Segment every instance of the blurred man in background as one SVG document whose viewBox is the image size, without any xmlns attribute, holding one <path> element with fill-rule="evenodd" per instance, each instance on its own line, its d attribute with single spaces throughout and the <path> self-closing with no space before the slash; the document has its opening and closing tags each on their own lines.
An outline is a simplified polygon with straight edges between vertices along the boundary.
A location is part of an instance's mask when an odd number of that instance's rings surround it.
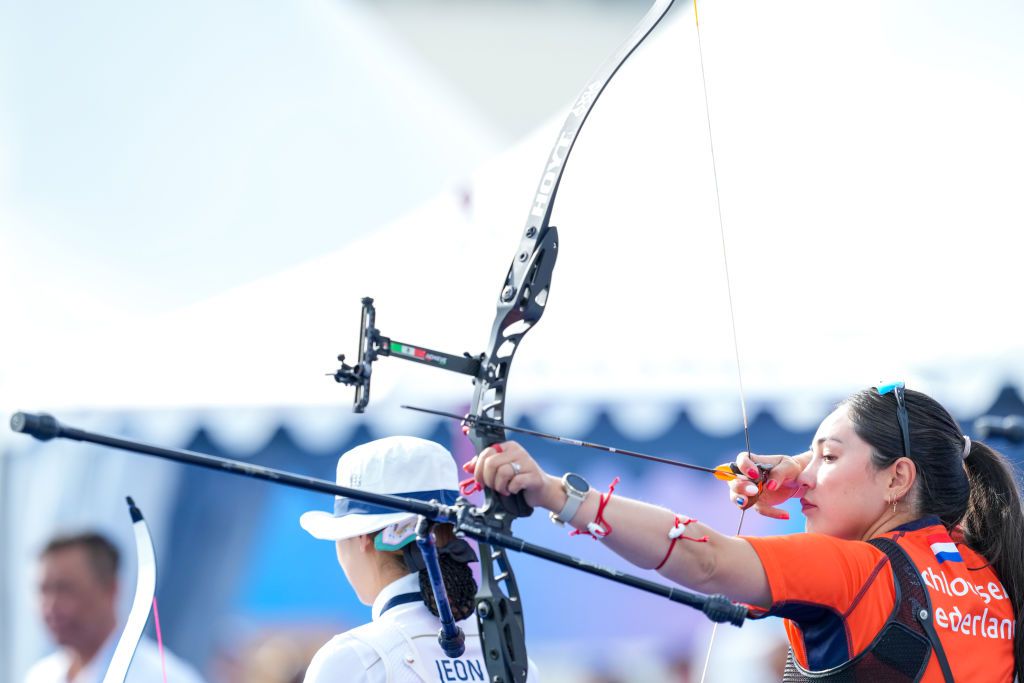
<svg viewBox="0 0 1024 683">
<path fill-rule="evenodd" d="M 40 553 L 39 580 L 38 586 L 41 613 L 48 631 L 60 649 L 37 662 L 26 675 L 25 683 L 100 683 L 111 659 L 121 630 L 117 615 L 119 552 L 109 540 L 97 533 L 82 533 L 53 538 Z M 125 683 L 152 683 L 164 680 L 159 649 L 150 638 L 140 640 Z M 176 683 L 203 683 L 202 679 L 191 666 L 165 650 L 167 679 Z"/>
</svg>

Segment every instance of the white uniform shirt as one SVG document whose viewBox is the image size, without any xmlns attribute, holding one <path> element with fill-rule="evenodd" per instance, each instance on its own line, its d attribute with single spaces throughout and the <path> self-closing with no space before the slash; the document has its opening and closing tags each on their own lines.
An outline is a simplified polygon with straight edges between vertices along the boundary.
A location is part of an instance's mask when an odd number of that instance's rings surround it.
<svg viewBox="0 0 1024 683">
<path fill-rule="evenodd" d="M 424 604 L 420 595 L 418 574 L 409 574 L 384 588 L 375 600 L 372 609 L 373 621 L 334 637 L 316 653 L 306 673 L 305 683 L 446 683 L 487 682 L 488 678 L 475 617 L 471 617 L 457 623 L 465 633 L 465 653 L 459 658 L 448 658 L 438 644 L 437 637 L 440 626 L 438 620 Z M 534 664 L 530 660 L 528 682 L 539 683 Z"/>
<path fill-rule="evenodd" d="M 71 657 L 66 651 L 60 650 L 45 657 L 32 666 L 26 675 L 23 683 L 101 683 L 113 654 L 120 633 L 114 632 L 98 653 L 72 680 L 67 677 L 71 662 Z M 126 683 L 161 683 L 163 679 L 160 653 L 157 644 L 145 636 L 139 643 L 126 678 Z M 168 683 L 204 683 L 203 679 L 192 667 L 165 648 Z"/>
</svg>

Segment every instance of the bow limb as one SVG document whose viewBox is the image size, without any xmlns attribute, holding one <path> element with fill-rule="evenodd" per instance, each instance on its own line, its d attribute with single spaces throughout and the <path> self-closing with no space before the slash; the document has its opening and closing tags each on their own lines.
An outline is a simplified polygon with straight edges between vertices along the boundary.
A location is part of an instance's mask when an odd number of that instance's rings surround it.
<svg viewBox="0 0 1024 683">
<path fill-rule="evenodd" d="M 494 425 L 504 423 L 507 382 L 513 357 L 524 335 L 539 321 L 546 304 L 558 248 L 558 230 L 549 224 L 554 202 L 567 159 L 593 106 L 615 73 L 658 24 L 673 5 L 675 0 L 656 0 L 618 51 L 602 66 L 576 99 L 553 146 L 531 205 L 522 237 L 498 297 L 497 310 L 486 351 L 482 358 L 470 412 L 486 419 L 472 425 L 468 434 L 478 453 L 487 447 L 506 439 L 504 428 Z M 527 680 L 527 662 L 521 597 L 505 549 L 481 544 L 481 582 L 477 596 L 477 614 L 490 680 L 496 683 L 511 683 Z M 505 497 L 485 488 L 485 502 L 479 520 L 494 532 L 509 533 L 513 518 L 530 515 L 532 511 L 521 495 Z"/>
<path fill-rule="evenodd" d="M 102 683 L 124 683 L 130 665 L 147 624 L 156 589 L 156 558 L 151 536 L 141 512 L 135 505 L 130 496 L 127 500 L 133 525 L 137 557 L 138 572 L 135 594 L 126 625 L 119 639 Z"/>
</svg>

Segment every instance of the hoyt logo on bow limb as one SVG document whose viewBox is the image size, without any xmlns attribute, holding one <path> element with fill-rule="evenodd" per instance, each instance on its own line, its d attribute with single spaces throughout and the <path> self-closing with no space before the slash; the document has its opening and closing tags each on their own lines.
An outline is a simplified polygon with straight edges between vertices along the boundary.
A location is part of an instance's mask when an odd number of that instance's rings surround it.
<svg viewBox="0 0 1024 683">
<path fill-rule="evenodd" d="M 561 172 L 575 138 L 575 133 L 563 131 L 556 143 L 542 179 L 531 210 L 531 215 L 542 219 L 545 215 L 555 189 L 561 176 Z"/>
<path fill-rule="evenodd" d="M 587 112 L 600 92 L 601 83 L 597 82 L 593 82 L 585 89 L 578 99 L 571 111 L 573 116 L 579 117 Z"/>
</svg>

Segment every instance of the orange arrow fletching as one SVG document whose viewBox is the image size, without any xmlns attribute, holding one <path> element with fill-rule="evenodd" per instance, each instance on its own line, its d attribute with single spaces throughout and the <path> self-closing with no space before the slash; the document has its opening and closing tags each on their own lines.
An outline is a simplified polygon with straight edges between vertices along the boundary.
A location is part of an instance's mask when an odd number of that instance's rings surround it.
<svg viewBox="0 0 1024 683">
<path fill-rule="evenodd" d="M 732 481 L 736 479 L 737 475 L 731 471 L 729 465 L 720 465 L 715 467 L 714 476 L 717 479 L 724 481 Z"/>
</svg>

